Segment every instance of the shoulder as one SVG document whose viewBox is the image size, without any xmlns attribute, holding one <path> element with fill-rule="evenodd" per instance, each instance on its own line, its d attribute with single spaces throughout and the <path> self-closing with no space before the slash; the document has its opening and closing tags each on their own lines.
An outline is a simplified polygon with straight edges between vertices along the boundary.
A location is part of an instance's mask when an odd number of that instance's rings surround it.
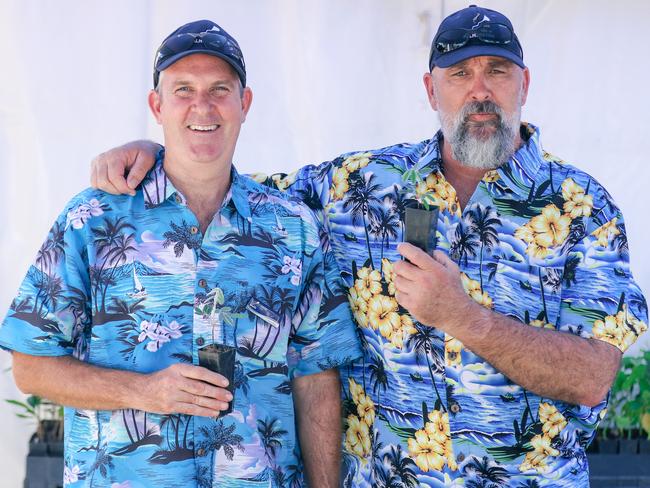
<svg viewBox="0 0 650 488">
<path fill-rule="evenodd" d="M 97 189 L 87 188 L 74 196 L 68 201 L 60 215 L 58 220 L 65 222 L 66 228 L 77 229 L 81 229 L 88 225 L 100 220 L 103 220 L 112 214 L 118 214 L 123 212 L 126 206 L 129 206 L 135 197 L 127 195 L 113 195 Z"/>
<path fill-rule="evenodd" d="M 366 165 L 376 160 L 389 159 L 412 159 L 416 162 L 419 158 L 428 151 L 434 139 L 428 139 L 415 143 L 405 142 L 374 149 L 359 150 L 343 153 L 330 163 L 340 162 L 341 165 L 356 167 Z"/>
<path fill-rule="evenodd" d="M 565 202 L 579 202 L 583 205 L 591 207 L 591 213 L 589 217 L 590 226 L 598 227 L 607 223 L 614 219 L 623 219 L 620 210 L 612 197 L 603 184 L 590 174 L 573 164 L 561 159 L 546 151 L 542 151 L 542 161 L 538 177 L 543 179 L 543 175 L 553 174 L 553 181 L 556 191 L 560 193 Z"/>
</svg>

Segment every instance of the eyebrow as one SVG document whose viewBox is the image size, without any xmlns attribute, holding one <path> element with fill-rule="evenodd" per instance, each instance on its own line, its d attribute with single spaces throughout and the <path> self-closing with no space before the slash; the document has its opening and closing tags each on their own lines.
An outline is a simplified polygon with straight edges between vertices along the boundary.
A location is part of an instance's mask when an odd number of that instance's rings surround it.
<svg viewBox="0 0 650 488">
<path fill-rule="evenodd" d="M 488 61 L 488 65 L 492 67 L 496 67 L 511 66 L 515 64 L 511 61 L 504 58 L 493 58 Z"/>
<path fill-rule="evenodd" d="M 510 66 L 514 64 L 513 62 L 508 60 L 504 58 L 496 57 L 490 57 L 487 63 L 490 67 L 495 67 Z M 448 69 L 457 69 L 466 68 L 468 64 L 470 58 L 448 67 Z"/>
</svg>

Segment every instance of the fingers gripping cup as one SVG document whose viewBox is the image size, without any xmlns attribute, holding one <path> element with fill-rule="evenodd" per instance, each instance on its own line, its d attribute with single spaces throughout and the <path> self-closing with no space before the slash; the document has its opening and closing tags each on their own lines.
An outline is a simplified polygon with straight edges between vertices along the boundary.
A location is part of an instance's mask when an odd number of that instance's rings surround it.
<svg viewBox="0 0 650 488">
<path fill-rule="evenodd" d="M 204 367 L 225 377 L 229 382 L 226 388 L 233 396 L 233 400 L 229 403 L 228 409 L 221 411 L 219 417 L 226 415 L 232 412 L 233 408 L 235 391 L 234 380 L 235 368 L 236 348 L 232 346 L 221 344 L 210 344 L 198 349 L 199 366 Z"/>
</svg>

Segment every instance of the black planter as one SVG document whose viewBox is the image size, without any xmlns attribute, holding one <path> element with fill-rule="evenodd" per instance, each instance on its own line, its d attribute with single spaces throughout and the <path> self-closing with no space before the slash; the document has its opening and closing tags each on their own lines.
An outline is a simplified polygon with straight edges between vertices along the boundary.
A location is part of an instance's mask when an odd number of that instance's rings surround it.
<svg viewBox="0 0 650 488">
<path fill-rule="evenodd" d="M 650 440 L 648 439 L 640 439 L 639 442 L 639 454 L 650 455 Z"/>
<path fill-rule="evenodd" d="M 28 455 L 26 461 L 26 476 L 23 487 L 26 488 L 62 488 L 63 484 L 63 442 L 30 442 Z"/>
</svg>

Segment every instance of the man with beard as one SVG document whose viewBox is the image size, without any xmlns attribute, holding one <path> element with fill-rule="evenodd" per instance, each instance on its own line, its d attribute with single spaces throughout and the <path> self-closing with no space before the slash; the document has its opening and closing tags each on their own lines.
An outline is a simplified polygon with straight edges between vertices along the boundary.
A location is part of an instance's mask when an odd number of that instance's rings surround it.
<svg viewBox="0 0 650 488">
<path fill-rule="evenodd" d="M 325 163 L 304 167 L 291 175 L 275 175 L 265 180 L 300 197 L 325 217 L 364 347 L 364 360 L 341 370 L 345 426 L 344 449 L 344 480 L 347 486 L 590 486 L 585 451 L 605 411 L 608 393 L 623 351 L 647 328 L 647 305 L 632 277 L 622 215 L 602 186 L 588 175 L 543 151 L 538 127 L 519 121 L 531 77 L 510 20 L 497 11 L 471 6 L 444 18 L 434 38 L 424 82 L 432 108 L 439 113 L 442 129 L 430 140 L 347 154 Z M 114 192 L 131 192 L 150 163 L 156 145 L 138 141 L 98 157 L 93 166 L 93 184 Z M 436 226 L 437 250 L 431 255 L 403 241 L 405 213 L 413 205 L 438 210 Z M 123 171 L 133 165 L 126 181 Z"/>
</svg>

